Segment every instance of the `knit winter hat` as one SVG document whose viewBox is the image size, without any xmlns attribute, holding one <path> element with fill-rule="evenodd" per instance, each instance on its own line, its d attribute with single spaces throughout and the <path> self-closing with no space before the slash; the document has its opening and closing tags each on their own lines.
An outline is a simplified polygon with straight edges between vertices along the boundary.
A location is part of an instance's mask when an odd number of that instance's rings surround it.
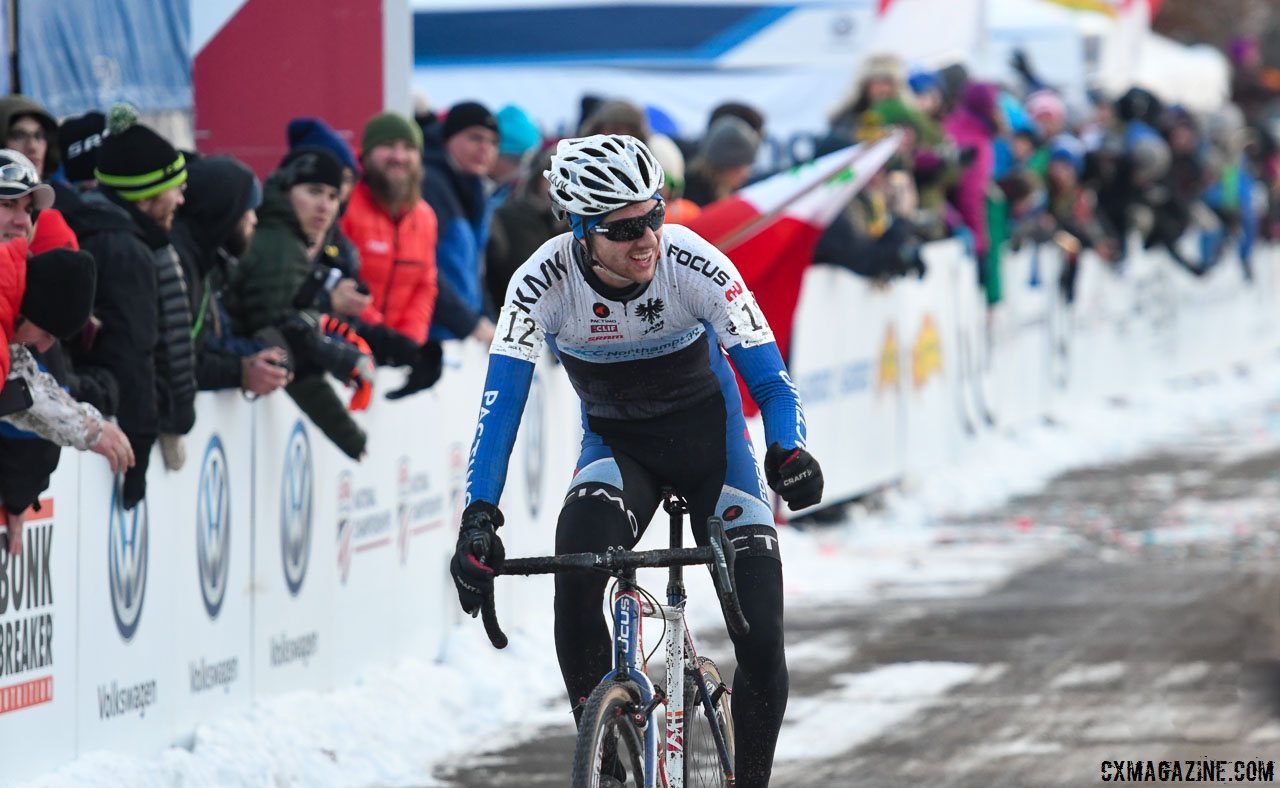
<svg viewBox="0 0 1280 788">
<path fill-rule="evenodd" d="M 542 136 L 539 130 L 527 113 L 522 109 L 513 105 L 508 105 L 500 109 L 496 116 L 499 138 L 499 154 L 518 157 L 530 150 L 538 147 L 542 141 Z"/>
<path fill-rule="evenodd" d="M 363 132 L 361 147 L 361 153 L 366 154 L 378 145 L 387 144 L 402 140 L 417 148 L 421 148 L 423 144 L 421 129 L 412 121 L 399 113 L 388 111 L 374 116 L 367 122 Z"/>
<path fill-rule="evenodd" d="M 313 183 L 328 185 L 340 190 L 342 185 L 342 164 L 334 154 L 326 148 L 317 146 L 304 146 L 290 151 L 281 161 L 279 170 L 284 173 L 284 184 L 286 188 L 291 188 L 300 184 Z"/>
<path fill-rule="evenodd" d="M 761 141 L 759 135 L 743 120 L 735 116 L 723 116 L 712 124 L 701 144 L 699 154 L 714 169 L 727 169 L 754 163 Z"/>
<path fill-rule="evenodd" d="M 80 331 L 89 320 L 94 301 L 96 285 L 96 267 L 93 257 L 86 252 L 58 248 L 31 257 L 27 262 L 26 289 L 18 312 L 36 326 L 59 338 L 71 337 Z"/>
<path fill-rule="evenodd" d="M 662 167 L 666 181 L 671 187 L 673 196 L 682 192 L 684 183 L 685 167 L 684 157 L 678 146 L 671 138 L 664 134 L 654 133 L 649 138 L 647 146 L 654 157 Z"/>
<path fill-rule="evenodd" d="M 287 139 L 290 149 L 308 146 L 322 147 L 328 149 L 346 167 L 358 172 L 359 168 L 353 149 L 337 132 L 324 121 L 318 118 L 300 117 L 290 121 L 287 128 Z"/>
<path fill-rule="evenodd" d="M 443 139 L 447 140 L 458 133 L 474 126 L 480 126 L 488 129 L 497 134 L 499 130 L 498 120 L 484 105 L 473 101 L 467 101 L 456 104 L 448 110 L 443 126 Z"/>
<path fill-rule="evenodd" d="M 109 135 L 102 145 L 94 173 L 100 184 L 109 188 L 130 202 L 142 201 L 185 183 L 187 176 L 185 159 L 168 141 L 147 126 L 138 123 L 137 111 L 127 104 L 117 104 L 111 108 L 107 122 Z"/>
<path fill-rule="evenodd" d="M 91 111 L 83 115 L 67 119 L 60 125 L 58 133 L 58 141 L 66 178 L 73 183 L 93 180 L 99 152 L 108 134 L 106 126 L 106 115 L 97 111 Z"/>
</svg>

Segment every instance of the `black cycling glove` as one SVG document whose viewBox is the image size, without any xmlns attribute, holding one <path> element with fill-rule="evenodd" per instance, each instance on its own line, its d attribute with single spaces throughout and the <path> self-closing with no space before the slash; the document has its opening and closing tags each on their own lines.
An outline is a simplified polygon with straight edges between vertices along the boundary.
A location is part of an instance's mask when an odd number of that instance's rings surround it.
<svg viewBox="0 0 1280 788">
<path fill-rule="evenodd" d="M 784 449 L 776 441 L 768 449 L 764 463 L 766 480 L 771 488 L 787 502 L 789 508 L 793 511 L 815 505 L 821 501 L 823 489 L 823 475 L 818 463 L 809 452 L 802 448 Z"/>
<path fill-rule="evenodd" d="M 467 506 L 462 515 L 457 545 L 450 567 L 463 611 L 473 616 L 478 615 L 483 599 L 493 593 L 493 580 L 505 557 L 505 549 L 495 530 L 503 524 L 503 515 L 497 507 L 484 501 L 476 501 Z"/>
</svg>

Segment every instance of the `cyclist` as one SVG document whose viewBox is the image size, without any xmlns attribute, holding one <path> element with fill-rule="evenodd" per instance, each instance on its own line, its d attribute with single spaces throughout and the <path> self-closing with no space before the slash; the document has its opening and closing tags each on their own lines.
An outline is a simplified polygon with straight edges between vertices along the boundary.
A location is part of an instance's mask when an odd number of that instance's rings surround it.
<svg viewBox="0 0 1280 788">
<path fill-rule="evenodd" d="M 823 484 L 820 466 L 806 450 L 803 412 L 768 325 L 733 264 L 712 245 L 684 226 L 664 226 L 663 171 L 643 142 L 620 134 L 561 140 L 547 172 L 552 200 L 567 213 L 571 230 L 544 243 L 512 277 L 491 348 L 478 425 L 467 472 L 467 499 L 451 569 L 463 609 L 475 616 L 505 555 L 497 530 L 504 520 L 497 506 L 535 365 L 547 344 L 557 354 L 582 402 L 584 435 L 575 474 L 557 522 L 556 554 L 634 547 L 656 511 L 662 485 L 672 487 L 688 501 L 696 542 L 705 543 L 705 518 L 720 514 L 736 549 L 734 577 L 751 632 L 734 641 L 737 663 L 732 689 L 739 787 L 767 786 L 789 689 L 784 652 L 782 570 L 772 513 L 745 426 L 739 394 L 723 346 L 761 408 L 769 447 L 764 461 L 767 482 L 794 510 L 819 503 Z M 554 634 L 563 678 L 579 723 L 583 700 L 611 666 L 610 641 L 601 603 L 608 578 L 590 573 L 565 573 L 555 577 Z"/>
</svg>

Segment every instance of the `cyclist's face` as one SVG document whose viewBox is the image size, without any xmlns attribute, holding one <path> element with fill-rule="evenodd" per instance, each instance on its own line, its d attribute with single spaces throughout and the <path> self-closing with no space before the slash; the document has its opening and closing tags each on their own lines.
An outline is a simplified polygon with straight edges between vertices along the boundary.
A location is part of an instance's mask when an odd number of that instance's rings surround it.
<svg viewBox="0 0 1280 788">
<path fill-rule="evenodd" d="M 655 275 L 657 258 L 660 248 L 662 230 L 646 226 L 643 235 L 632 241 L 610 241 L 603 235 L 590 233 L 590 250 L 594 258 L 609 272 L 628 281 L 640 283 L 651 281 Z M 630 205 L 606 215 L 604 223 L 644 216 L 655 208 L 657 200 L 651 199 Z M 621 284 L 615 281 L 610 284 Z"/>
</svg>

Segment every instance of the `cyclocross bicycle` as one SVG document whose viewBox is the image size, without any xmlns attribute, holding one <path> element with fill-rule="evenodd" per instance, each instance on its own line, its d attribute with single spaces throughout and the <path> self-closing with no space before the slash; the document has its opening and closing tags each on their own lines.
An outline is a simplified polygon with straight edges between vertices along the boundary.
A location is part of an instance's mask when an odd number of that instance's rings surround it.
<svg viewBox="0 0 1280 788">
<path fill-rule="evenodd" d="M 576 744 L 571 781 L 571 788 L 673 788 L 734 785 L 734 736 L 729 689 L 712 659 L 698 656 L 684 616 L 687 597 L 683 580 L 684 565 L 708 564 L 730 632 L 745 634 L 749 628 L 738 601 L 732 573 L 733 548 L 718 517 L 708 518 L 706 546 L 683 549 L 683 516 L 688 510 L 684 500 L 665 490 L 663 506 L 670 516 L 670 548 L 645 551 L 618 550 L 505 560 L 499 575 L 526 575 L 573 571 L 601 571 L 617 579 L 612 595 L 613 667 L 586 699 Z M 662 619 L 667 671 L 663 688 L 656 687 L 647 674 L 647 657 L 643 651 L 640 617 Z M 635 583 L 636 568 L 669 567 L 666 604 L 661 604 Z M 490 595 L 482 606 L 485 630 L 497 649 L 507 646 Z M 665 708 L 665 746 L 660 750 L 656 711 L 660 705 Z"/>
</svg>

